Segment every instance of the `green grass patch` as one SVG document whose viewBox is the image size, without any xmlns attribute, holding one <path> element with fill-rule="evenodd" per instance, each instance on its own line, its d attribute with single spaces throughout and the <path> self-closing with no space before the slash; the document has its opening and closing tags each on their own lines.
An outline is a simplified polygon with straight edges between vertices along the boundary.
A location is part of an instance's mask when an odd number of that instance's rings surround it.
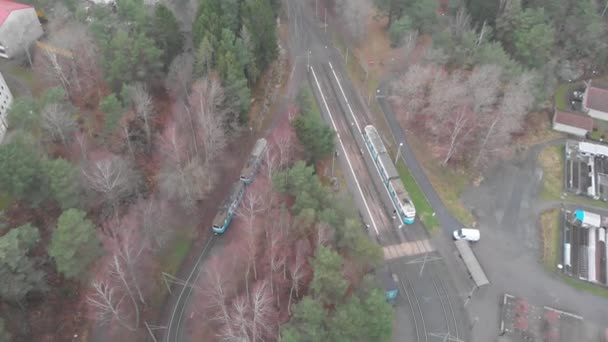
<svg viewBox="0 0 608 342">
<path fill-rule="evenodd" d="M 442 165 L 432 154 L 428 152 L 428 147 L 416 137 L 412 136 L 408 140 L 431 183 L 444 204 L 453 216 L 454 215 L 464 226 L 472 226 L 475 220 L 472 214 L 464 205 L 460 199 L 461 192 L 472 183 L 471 175 L 476 174 L 465 169 L 448 167 Z"/>
<path fill-rule="evenodd" d="M 151 307 L 161 307 L 167 294 L 167 290 L 161 274 L 163 272 L 174 275 L 178 272 L 179 268 L 189 253 L 193 242 L 192 238 L 187 234 L 178 234 L 164 249 L 157 258 L 159 259 L 158 271 L 159 277 L 157 281 L 156 289 L 151 297 L 150 302 Z"/>
<path fill-rule="evenodd" d="M 440 226 L 438 219 L 434 214 L 434 211 L 418 184 L 413 177 L 404 162 L 401 159 L 396 166 L 401 179 L 413 202 L 416 208 L 417 214 L 420 219 L 428 231 L 432 233 L 437 230 Z"/>
<path fill-rule="evenodd" d="M 34 74 L 31 69 L 25 68 L 21 66 L 15 64 L 11 64 L 8 68 L 8 72 L 12 76 L 18 79 L 24 83 L 32 92 L 35 87 L 35 81 Z M 24 94 L 19 94 L 22 95 Z"/>
<path fill-rule="evenodd" d="M 589 197 L 572 194 L 565 193 L 563 197 L 564 202 L 579 204 L 584 206 L 604 208 L 604 209 L 608 209 L 608 202 L 600 201 L 602 200 L 596 200 Z"/>
<path fill-rule="evenodd" d="M 566 284 L 570 285 L 578 290 L 590 293 L 599 297 L 608 298 L 608 288 L 604 287 L 585 281 L 566 276 L 565 274 L 560 274 L 560 276 Z"/>
<path fill-rule="evenodd" d="M 187 255 L 190 250 L 192 244 L 192 240 L 188 237 L 178 235 L 173 242 L 173 243 L 168 246 L 168 252 L 162 259 L 161 267 L 164 272 L 175 274 L 179 268 L 179 267 Z"/>
<path fill-rule="evenodd" d="M 543 179 L 540 197 L 545 200 L 560 200 L 563 192 L 564 176 L 564 145 L 560 145 L 550 146 L 541 151 L 538 157 L 538 161 L 543 170 Z"/>
<path fill-rule="evenodd" d="M 560 238 L 560 209 L 551 209 L 541 213 L 539 221 L 540 225 L 543 249 L 542 258 L 543 264 L 547 270 L 554 271 L 559 262 Z"/>
<path fill-rule="evenodd" d="M 558 110 L 567 111 L 569 107 L 568 104 L 568 93 L 572 86 L 571 84 L 561 84 L 557 89 L 554 96 L 554 104 L 555 106 Z"/>
</svg>

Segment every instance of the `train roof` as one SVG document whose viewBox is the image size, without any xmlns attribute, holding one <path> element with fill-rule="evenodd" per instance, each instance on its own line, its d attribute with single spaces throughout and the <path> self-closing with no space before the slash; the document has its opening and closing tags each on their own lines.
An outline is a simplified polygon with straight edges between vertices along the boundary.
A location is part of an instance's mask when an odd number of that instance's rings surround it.
<svg viewBox="0 0 608 342">
<path fill-rule="evenodd" d="M 257 140 L 254 146 L 252 153 L 252 157 L 254 157 L 259 158 L 266 148 L 267 142 L 265 138 L 261 138 Z"/>
<path fill-rule="evenodd" d="M 216 215 L 213 220 L 213 225 L 222 226 L 226 217 L 226 215 L 231 205 L 241 194 L 245 189 L 245 185 L 241 182 L 235 182 L 231 188 L 229 196 L 225 198 L 220 207 Z"/>
<path fill-rule="evenodd" d="M 252 168 L 258 163 L 263 152 L 265 151 L 267 143 L 266 139 L 262 138 L 257 140 L 250 156 L 242 170 L 242 176 L 249 176 L 248 174 L 250 173 Z"/>
<path fill-rule="evenodd" d="M 390 180 L 391 184 L 399 200 L 404 207 L 410 206 L 413 207 L 413 203 L 411 201 L 409 194 L 400 180 Z"/>
<path fill-rule="evenodd" d="M 378 157 L 385 170 L 387 176 L 390 180 L 399 178 L 399 174 L 398 174 L 397 170 L 393 164 L 393 162 L 388 154 L 384 153 L 386 154 L 380 154 Z"/>
<path fill-rule="evenodd" d="M 367 135 L 371 141 L 377 152 L 379 154 L 387 153 L 386 147 L 385 146 L 382 140 L 375 127 L 371 125 L 369 125 L 365 127 L 365 131 Z"/>
</svg>

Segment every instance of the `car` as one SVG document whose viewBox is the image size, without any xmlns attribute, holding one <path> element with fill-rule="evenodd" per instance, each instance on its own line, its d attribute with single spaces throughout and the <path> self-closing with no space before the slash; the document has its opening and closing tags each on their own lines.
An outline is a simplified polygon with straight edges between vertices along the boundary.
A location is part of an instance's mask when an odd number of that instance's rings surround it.
<svg viewBox="0 0 608 342">
<path fill-rule="evenodd" d="M 453 236 L 454 240 L 464 240 L 474 242 L 476 242 L 480 240 L 480 232 L 478 229 L 468 228 L 462 228 L 454 231 Z"/>
</svg>

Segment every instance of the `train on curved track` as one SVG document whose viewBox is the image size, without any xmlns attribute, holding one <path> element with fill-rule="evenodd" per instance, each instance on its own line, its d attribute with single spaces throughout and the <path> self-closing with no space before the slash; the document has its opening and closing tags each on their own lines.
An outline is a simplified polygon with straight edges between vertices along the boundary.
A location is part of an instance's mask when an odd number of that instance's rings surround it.
<svg viewBox="0 0 608 342">
<path fill-rule="evenodd" d="M 232 185 L 231 190 L 227 198 L 224 199 L 212 223 L 212 230 L 214 234 L 222 234 L 227 230 L 246 191 L 248 185 L 252 183 L 262 161 L 264 153 L 267 147 L 267 143 L 266 139 L 262 138 L 257 140 L 250 156 L 240 174 L 239 180 Z"/>
</svg>

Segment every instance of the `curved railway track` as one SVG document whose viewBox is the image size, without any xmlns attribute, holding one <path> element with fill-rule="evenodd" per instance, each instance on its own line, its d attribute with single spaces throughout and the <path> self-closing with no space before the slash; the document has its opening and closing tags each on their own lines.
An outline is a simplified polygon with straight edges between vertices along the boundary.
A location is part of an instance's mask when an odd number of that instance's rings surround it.
<svg viewBox="0 0 608 342">
<path fill-rule="evenodd" d="M 424 316 L 417 296 L 415 295 L 413 287 L 410 281 L 403 271 L 400 275 L 399 280 L 401 286 L 412 312 L 412 316 L 414 324 L 415 331 L 417 342 L 428 342 L 428 336 L 426 330 L 426 325 L 424 320 Z M 408 289 L 408 285 L 411 290 L 412 294 L 410 297 Z M 405 278 L 406 284 L 401 278 Z M 418 326 L 420 322 L 421 327 Z M 413 301 L 415 301 L 415 307 Z M 414 300 L 412 301 L 411 296 Z"/>
<path fill-rule="evenodd" d="M 166 342 L 175 342 L 180 340 L 182 329 L 182 322 L 188 303 L 193 291 L 192 283 L 197 279 L 200 273 L 200 264 L 205 258 L 211 248 L 217 240 L 216 235 L 211 235 L 205 244 L 196 262 L 184 284 L 177 298 L 166 327 L 166 332 L 164 340 Z"/>
</svg>

